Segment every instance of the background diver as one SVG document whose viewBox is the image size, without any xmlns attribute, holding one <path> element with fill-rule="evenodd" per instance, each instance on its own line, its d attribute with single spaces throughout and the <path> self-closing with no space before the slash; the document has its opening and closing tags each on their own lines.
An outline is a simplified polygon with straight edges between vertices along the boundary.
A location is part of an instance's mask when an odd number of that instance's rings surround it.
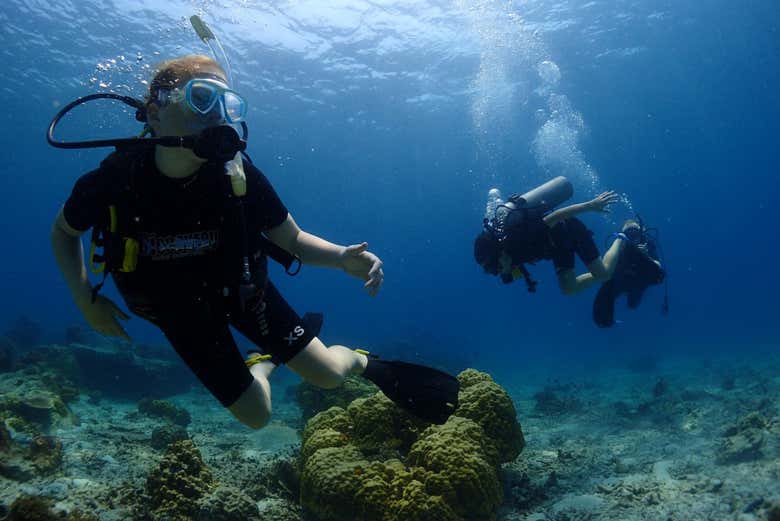
<svg viewBox="0 0 780 521">
<path fill-rule="evenodd" d="M 618 235 L 602 258 L 593 239 L 593 233 L 575 216 L 587 212 L 608 212 L 610 205 L 618 201 L 619 197 L 614 191 L 604 192 L 592 200 L 554 210 L 552 209 L 570 198 L 574 192 L 572 186 L 566 178 L 560 176 L 523 195 L 513 195 L 506 201 L 501 200 L 500 192 L 495 189 L 490 191 L 483 232 L 478 235 L 474 244 L 474 258 L 488 274 L 499 276 L 504 283 L 509 283 L 518 278 L 524 278 L 529 292 L 535 292 L 537 283 L 531 277 L 525 265 L 544 260 L 552 260 L 561 292 L 565 295 L 574 295 L 598 282 L 604 282 L 611 278 L 616 267 L 618 258 L 625 241 L 624 236 Z M 575 275 L 575 253 L 588 268 L 588 273 Z"/>
<path fill-rule="evenodd" d="M 284 263 L 288 270 L 293 261 L 337 269 L 364 280 L 366 289 L 375 296 L 384 279 L 381 259 L 367 250 L 367 242 L 343 247 L 301 230 L 265 176 L 245 157 L 241 157 L 236 125 L 245 125 L 246 101 L 229 86 L 228 76 L 218 62 L 206 56 L 190 55 L 161 64 L 150 84 L 146 100 L 123 101 L 138 108 L 137 117 L 154 137 L 114 139 L 117 150 L 104 159 L 98 168 L 80 177 L 57 216 L 51 234 L 53 251 L 73 298 L 89 325 L 102 334 L 129 338 L 118 319 L 129 318 L 117 305 L 93 288 L 88 278 L 80 235 L 92 227 L 94 240 L 89 262 L 110 274 L 129 309 L 159 328 L 200 381 L 239 421 L 252 428 L 262 428 L 271 415 L 270 373 L 282 362 L 310 383 L 323 388 L 337 387 L 349 374 L 360 375 L 374 382 L 393 400 L 425 420 L 443 423 L 457 404 L 458 383 L 456 378 L 431 368 L 369 357 L 366 352 L 338 345 L 326 346 L 318 337 L 319 319 L 297 315 L 267 276 L 267 255 Z M 49 128 L 49 143 L 65 148 L 106 146 L 107 142 L 57 142 L 52 135 L 61 115 L 83 101 L 77 100 L 61 110 Z M 266 353 L 244 360 L 229 329 L 234 327 Z M 103 247 L 102 257 L 95 252 L 95 245 Z"/>
<path fill-rule="evenodd" d="M 610 327 L 615 323 L 614 314 L 615 301 L 621 294 L 626 294 L 628 307 L 634 309 L 639 306 L 644 291 L 650 286 L 659 284 L 665 280 L 666 274 L 661 262 L 660 249 L 657 233 L 653 235 L 643 224 L 641 218 L 627 220 L 624 224 L 622 233 L 625 237 L 626 245 L 620 256 L 612 278 L 604 283 L 599 290 L 594 300 L 593 307 L 593 318 L 598 327 Z M 664 298 L 662 309 L 663 314 L 668 312 L 668 293 Z"/>
</svg>

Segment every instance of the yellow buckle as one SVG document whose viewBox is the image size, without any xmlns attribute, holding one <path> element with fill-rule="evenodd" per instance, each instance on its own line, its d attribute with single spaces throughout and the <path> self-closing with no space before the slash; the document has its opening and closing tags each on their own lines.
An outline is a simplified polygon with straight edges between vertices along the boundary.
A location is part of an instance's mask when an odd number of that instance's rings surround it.
<svg viewBox="0 0 780 521">
<path fill-rule="evenodd" d="M 262 362 L 271 360 L 272 355 L 264 354 L 253 354 L 248 357 L 245 361 L 247 368 L 250 368 Z"/>
<path fill-rule="evenodd" d="M 136 270 L 140 246 L 137 240 L 130 238 L 124 238 L 124 255 L 121 270 L 123 272 L 133 272 Z"/>
</svg>

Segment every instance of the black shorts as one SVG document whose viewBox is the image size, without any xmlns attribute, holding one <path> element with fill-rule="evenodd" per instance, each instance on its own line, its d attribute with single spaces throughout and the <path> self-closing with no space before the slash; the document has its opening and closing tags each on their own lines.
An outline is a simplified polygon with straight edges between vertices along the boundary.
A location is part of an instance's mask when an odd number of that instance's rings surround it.
<svg viewBox="0 0 780 521">
<path fill-rule="evenodd" d="M 550 236 L 552 240 L 552 260 L 557 274 L 573 269 L 575 265 L 575 252 L 586 266 L 598 258 L 600 254 L 593 238 L 593 234 L 578 218 L 569 218 L 555 225 L 550 231 Z"/>
<path fill-rule="evenodd" d="M 232 405 L 251 385 L 253 378 L 235 341 L 229 327 L 233 327 L 259 347 L 263 353 L 272 355 L 272 361 L 277 364 L 285 363 L 302 351 L 317 334 L 306 325 L 269 280 L 264 292 L 259 292 L 247 301 L 243 311 L 228 312 L 224 299 L 217 295 L 209 297 L 199 296 L 184 297 L 167 302 L 165 306 L 150 304 L 148 299 L 125 296 L 125 300 L 131 311 L 149 320 L 160 328 L 180 356 L 208 390 L 226 407 Z"/>
</svg>

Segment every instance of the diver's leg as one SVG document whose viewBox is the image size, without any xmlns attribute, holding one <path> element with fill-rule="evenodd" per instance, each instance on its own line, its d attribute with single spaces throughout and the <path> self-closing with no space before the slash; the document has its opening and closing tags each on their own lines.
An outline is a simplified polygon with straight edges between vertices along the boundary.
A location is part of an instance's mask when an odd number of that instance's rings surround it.
<svg viewBox="0 0 780 521">
<path fill-rule="evenodd" d="M 245 425 L 253 429 L 259 429 L 265 426 L 270 419 L 272 411 L 271 392 L 268 376 L 273 369 L 273 364 L 260 362 L 250 369 L 253 379 L 252 383 L 228 409 L 234 416 Z M 272 366 L 269 371 L 268 366 Z"/>
<path fill-rule="evenodd" d="M 362 374 L 366 367 L 368 360 L 366 356 L 342 345 L 334 345 L 327 347 L 315 336 L 303 350 L 287 362 L 288 367 L 309 382 L 316 386 L 328 389 L 338 387 L 349 374 Z"/>
<path fill-rule="evenodd" d="M 593 319 L 597 326 L 602 328 L 611 327 L 614 323 L 614 314 L 615 300 L 618 294 L 616 289 L 614 279 L 604 283 L 598 291 L 593 304 Z"/>
<path fill-rule="evenodd" d="M 644 288 L 640 287 L 630 289 L 627 294 L 627 304 L 630 309 L 636 309 L 640 305 L 642 297 L 644 292 Z"/>
<path fill-rule="evenodd" d="M 579 220 L 571 217 L 567 222 L 565 230 L 569 246 L 566 251 L 562 251 L 552 257 L 557 269 L 559 286 L 565 295 L 574 295 L 591 286 L 596 282 L 604 282 L 611 279 L 616 268 L 623 240 L 619 238 L 614 241 L 602 258 L 594 241 L 592 232 Z M 586 265 L 589 272 L 576 276 L 574 272 L 574 251 Z"/>
<path fill-rule="evenodd" d="M 624 244 L 624 240 L 620 238 L 616 238 L 613 242 L 611 246 L 601 260 L 601 265 L 606 273 L 601 272 L 601 276 L 605 276 L 607 278 L 599 279 L 603 281 L 611 279 L 616 269 L 620 254 L 620 252 Z M 589 264 L 588 268 L 590 272 L 595 275 Z"/>
<path fill-rule="evenodd" d="M 575 295 L 590 287 L 595 283 L 600 282 L 604 280 L 608 280 L 604 274 L 604 267 L 595 265 L 601 263 L 601 258 L 589 263 L 588 267 L 591 272 L 595 270 L 600 275 L 596 276 L 592 273 L 588 273 L 576 275 L 573 269 L 559 272 L 557 276 L 560 289 L 564 295 L 570 296 Z"/>
<path fill-rule="evenodd" d="M 267 376 L 270 372 L 266 366 L 256 366 L 248 370 L 220 309 L 214 308 L 202 299 L 175 306 L 176 314 L 161 319 L 158 325 L 180 356 L 209 391 L 241 422 L 251 428 L 258 429 L 267 424 L 271 414 L 271 394 Z"/>
<path fill-rule="evenodd" d="M 611 279 L 615 271 L 622 246 L 623 240 L 618 238 L 613 243 L 602 259 L 598 257 L 587 264 L 589 273 L 582 274 L 577 276 L 574 282 L 567 281 L 571 293 L 564 293 L 569 295 L 578 293 L 598 282 L 605 282 Z M 561 283 L 559 274 L 559 284 Z"/>
<path fill-rule="evenodd" d="M 367 364 L 367 357 L 343 346 L 337 345 L 326 347 L 318 337 L 319 326 L 302 319 L 289 305 L 273 284 L 269 282 L 261 298 L 250 300 L 245 308 L 245 312 L 233 317 L 231 323 L 245 336 L 272 356 L 271 361 L 265 363 L 274 366 L 283 363 L 306 380 L 319 387 L 332 388 L 339 386 L 348 374 L 362 374 Z"/>
</svg>

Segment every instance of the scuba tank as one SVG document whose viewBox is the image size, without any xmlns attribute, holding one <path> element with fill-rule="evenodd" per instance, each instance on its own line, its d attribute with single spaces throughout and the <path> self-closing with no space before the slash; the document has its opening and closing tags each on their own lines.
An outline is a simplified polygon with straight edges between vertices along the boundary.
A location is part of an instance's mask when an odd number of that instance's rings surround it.
<svg viewBox="0 0 780 521">
<path fill-rule="evenodd" d="M 520 224 L 528 219 L 528 215 L 542 216 L 573 196 L 573 186 L 565 177 L 559 176 L 521 195 L 512 195 L 506 202 L 502 199 L 500 190 L 494 188 L 489 191 L 484 223 L 500 236 L 504 235 L 507 229 Z"/>
<path fill-rule="evenodd" d="M 563 176 L 558 176 L 526 193 L 519 196 L 514 196 L 510 198 L 511 202 L 518 208 L 524 208 L 537 210 L 546 213 L 567 200 L 573 196 L 573 185 Z"/>
</svg>

